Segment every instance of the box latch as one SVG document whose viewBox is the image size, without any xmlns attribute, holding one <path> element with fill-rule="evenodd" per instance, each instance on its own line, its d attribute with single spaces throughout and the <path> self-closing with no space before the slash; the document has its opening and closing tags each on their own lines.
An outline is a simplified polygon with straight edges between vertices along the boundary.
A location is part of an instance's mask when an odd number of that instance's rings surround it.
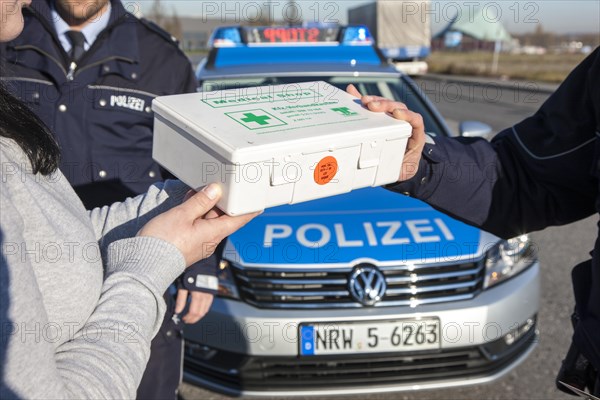
<svg viewBox="0 0 600 400">
<path fill-rule="evenodd" d="M 376 141 L 373 141 L 362 143 L 361 148 L 358 167 L 362 169 L 377 167 L 380 159 L 384 142 L 380 140 Z"/>
<path fill-rule="evenodd" d="M 296 183 L 301 179 L 303 171 L 302 170 L 302 166 L 300 162 L 301 158 L 301 154 L 289 154 L 282 157 L 274 158 L 271 165 L 271 181 L 270 179 L 271 186 L 277 186 Z"/>
</svg>

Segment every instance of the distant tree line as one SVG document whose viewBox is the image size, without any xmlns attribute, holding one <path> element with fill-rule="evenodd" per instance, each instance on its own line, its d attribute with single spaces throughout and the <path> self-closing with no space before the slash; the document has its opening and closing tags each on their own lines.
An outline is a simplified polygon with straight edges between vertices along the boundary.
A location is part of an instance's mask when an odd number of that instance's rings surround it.
<svg viewBox="0 0 600 400">
<path fill-rule="evenodd" d="M 269 5 L 269 2 L 263 2 L 260 14 L 254 18 L 251 16 L 246 16 L 246 20 L 243 24 L 254 25 L 263 25 L 297 24 L 301 23 L 301 16 L 300 5 L 294 0 L 288 0 L 286 8 L 287 11 L 285 15 L 271 15 L 273 10 Z M 169 12 L 161 2 L 161 0 L 153 0 L 152 6 L 145 17 L 157 24 L 179 40 L 183 40 L 183 28 L 182 23 L 174 7 Z"/>
<path fill-rule="evenodd" d="M 533 32 L 522 34 L 512 34 L 513 37 L 519 40 L 521 45 L 526 46 L 537 46 L 549 49 L 560 47 L 566 43 L 575 42 L 580 42 L 585 46 L 590 46 L 594 48 L 600 45 L 600 35 L 597 33 L 573 34 L 558 34 L 546 31 L 541 24 L 538 24 L 536 28 Z"/>
</svg>

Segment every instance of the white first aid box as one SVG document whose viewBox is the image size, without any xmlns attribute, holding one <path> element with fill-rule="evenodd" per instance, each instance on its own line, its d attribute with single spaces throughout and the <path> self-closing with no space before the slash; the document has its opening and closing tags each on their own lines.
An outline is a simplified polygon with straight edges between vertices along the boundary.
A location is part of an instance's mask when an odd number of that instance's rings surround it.
<svg viewBox="0 0 600 400">
<path fill-rule="evenodd" d="M 195 190 L 214 182 L 221 184 L 223 195 L 217 206 L 229 215 L 240 215 L 279 205 L 296 203 L 349 192 L 354 189 L 391 183 L 397 181 L 411 128 L 408 123 L 397 120 L 385 113 L 374 113 L 364 108 L 358 99 L 324 82 L 307 82 L 303 83 L 246 88 L 159 97 L 153 101 L 153 110 L 155 114 L 153 156 L 157 162 Z"/>
</svg>

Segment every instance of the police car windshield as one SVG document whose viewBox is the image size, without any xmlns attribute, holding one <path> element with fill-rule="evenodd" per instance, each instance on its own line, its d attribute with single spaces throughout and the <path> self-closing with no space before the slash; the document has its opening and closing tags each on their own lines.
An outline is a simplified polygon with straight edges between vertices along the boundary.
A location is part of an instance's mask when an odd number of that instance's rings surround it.
<svg viewBox="0 0 600 400">
<path fill-rule="evenodd" d="M 317 81 L 325 81 L 343 90 L 351 83 L 355 85 L 360 92 L 393 99 L 405 103 L 409 109 L 419 113 L 423 116 L 427 132 L 434 136 L 441 135 L 446 135 L 446 132 L 427 106 L 423 101 L 420 94 L 416 93 L 412 88 L 396 77 L 368 77 L 362 76 L 358 77 L 344 76 L 329 77 L 325 76 L 287 76 L 283 77 L 252 77 L 246 78 L 240 77 L 223 79 L 205 80 L 201 82 L 201 91 L 207 91 L 224 90 L 228 89 L 261 86 Z"/>
</svg>

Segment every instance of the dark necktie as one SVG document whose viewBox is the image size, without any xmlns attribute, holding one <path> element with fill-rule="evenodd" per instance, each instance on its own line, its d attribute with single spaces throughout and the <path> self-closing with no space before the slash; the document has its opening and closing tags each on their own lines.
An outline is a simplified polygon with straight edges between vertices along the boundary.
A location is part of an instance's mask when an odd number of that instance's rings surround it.
<svg viewBox="0 0 600 400">
<path fill-rule="evenodd" d="M 84 34 L 78 31 L 66 31 L 66 35 L 70 42 L 71 42 L 72 46 L 71 50 L 69 51 L 69 55 L 72 61 L 76 62 L 83 54 L 85 52 L 84 48 L 85 38 Z"/>
</svg>

